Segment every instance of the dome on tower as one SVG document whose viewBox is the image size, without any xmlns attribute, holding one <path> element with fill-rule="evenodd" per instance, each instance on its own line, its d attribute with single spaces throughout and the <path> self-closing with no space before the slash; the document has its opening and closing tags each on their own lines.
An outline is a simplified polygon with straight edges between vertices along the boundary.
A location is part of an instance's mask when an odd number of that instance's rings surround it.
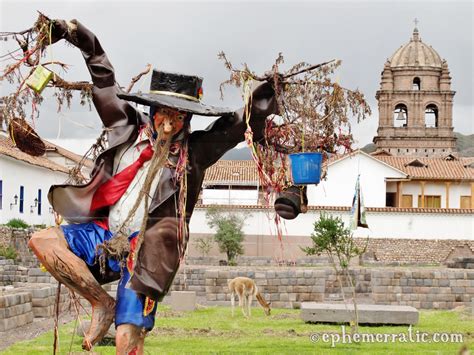
<svg viewBox="0 0 474 355">
<path fill-rule="evenodd" d="M 402 46 L 394 53 L 390 59 L 390 68 L 405 67 L 427 67 L 442 68 L 442 60 L 439 54 L 430 46 L 422 42 L 417 28 L 415 28 L 412 37 L 408 43 Z"/>
</svg>

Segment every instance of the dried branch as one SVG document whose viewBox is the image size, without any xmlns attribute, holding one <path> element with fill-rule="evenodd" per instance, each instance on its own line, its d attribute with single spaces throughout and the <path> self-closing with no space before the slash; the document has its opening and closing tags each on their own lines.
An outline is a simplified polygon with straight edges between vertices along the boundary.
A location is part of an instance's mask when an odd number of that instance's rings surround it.
<svg viewBox="0 0 474 355">
<path fill-rule="evenodd" d="M 133 77 L 131 82 L 127 88 L 126 91 L 128 93 L 130 92 L 136 82 L 139 81 L 142 76 L 148 74 L 151 69 L 151 64 L 147 64 L 146 69 L 137 75 L 138 76 Z"/>
<path fill-rule="evenodd" d="M 69 90 L 77 90 L 84 91 L 82 90 L 90 91 L 92 90 L 93 84 L 89 82 L 85 81 L 69 82 L 63 79 L 56 74 L 54 74 L 52 79 L 51 81 L 52 85 L 50 86 Z"/>
<path fill-rule="evenodd" d="M 361 92 L 344 88 L 330 78 L 341 62 L 333 60 L 313 65 L 303 62 L 296 64 L 286 71 L 280 71 L 280 67 L 284 62 L 283 55 L 279 53 L 271 70 L 262 75 L 256 75 L 244 62 L 243 69 L 236 69 L 222 51 L 218 56 L 230 72 L 230 78 L 221 84 L 220 89 L 222 97 L 224 86 L 230 84 L 243 89 L 244 94 L 245 83 L 253 80 L 270 82 L 273 86 L 280 113 L 279 116 L 268 117 L 264 133 L 265 140 L 263 144 L 254 144 L 250 125 L 247 130 L 246 140 L 250 147 L 259 172 L 261 184 L 265 191 L 282 191 L 291 181 L 288 175 L 288 163 L 286 158 L 287 154 L 309 151 L 314 152 L 325 152 L 336 153 L 341 149 L 345 151 L 350 150 L 353 140 L 350 127 L 349 117 L 354 116 L 359 120 L 370 114 L 370 109 Z"/>
</svg>

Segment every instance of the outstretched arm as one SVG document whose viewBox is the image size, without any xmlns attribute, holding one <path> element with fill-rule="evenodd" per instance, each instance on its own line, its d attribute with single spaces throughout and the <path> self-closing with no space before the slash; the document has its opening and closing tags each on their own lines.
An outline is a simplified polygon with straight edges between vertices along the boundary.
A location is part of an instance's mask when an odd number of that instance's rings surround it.
<svg viewBox="0 0 474 355">
<path fill-rule="evenodd" d="M 63 38 L 80 49 L 84 58 L 92 79 L 93 85 L 93 101 L 99 115 L 104 125 L 109 128 L 137 123 L 139 113 L 126 101 L 118 98 L 117 95 L 120 89 L 115 80 L 114 69 L 107 57 L 99 41 L 95 35 L 75 19 L 69 22 L 62 20 L 54 20 L 52 29 L 53 43 Z"/>
<path fill-rule="evenodd" d="M 220 117 L 204 130 L 193 132 L 190 139 L 190 149 L 195 150 L 195 154 L 190 154 L 196 161 L 197 165 L 205 169 L 215 163 L 228 151 L 244 140 L 244 135 L 247 128 L 245 113 L 243 108 L 233 114 Z M 266 118 L 270 115 L 278 113 L 278 107 L 275 96 L 275 93 L 271 83 L 265 82 L 256 88 L 252 94 L 252 103 L 249 123 L 253 133 L 253 141 L 257 142 L 263 139 L 263 134 L 266 122 Z"/>
</svg>

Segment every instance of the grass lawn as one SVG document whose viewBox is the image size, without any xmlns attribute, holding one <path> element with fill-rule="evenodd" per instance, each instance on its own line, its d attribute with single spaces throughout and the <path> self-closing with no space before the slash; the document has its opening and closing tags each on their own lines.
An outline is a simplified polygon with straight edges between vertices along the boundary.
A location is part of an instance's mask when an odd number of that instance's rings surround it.
<svg viewBox="0 0 474 355">
<path fill-rule="evenodd" d="M 443 342 L 429 342 L 434 333 L 459 333 L 463 335 L 464 343 L 470 350 L 474 350 L 474 318 L 468 311 L 421 311 L 419 324 L 412 329 L 412 338 L 416 341 L 416 334 L 421 338 L 423 332 L 428 333 L 426 342 L 410 342 L 407 326 L 360 326 L 360 333 L 382 334 L 396 334 L 397 339 L 402 332 L 407 341 L 392 343 L 390 335 L 390 342 L 356 343 L 344 344 L 340 342 L 331 347 L 331 338 L 336 339 L 342 332 L 341 325 L 317 324 L 306 324 L 299 319 L 300 310 L 274 309 L 270 317 L 266 317 L 261 308 L 253 308 L 252 318 L 247 321 L 237 309 L 235 317 L 231 317 L 230 308 L 222 307 L 205 307 L 194 312 L 184 313 L 171 312 L 167 306 L 160 306 L 155 328 L 146 339 L 144 351 L 148 354 L 217 353 L 300 354 L 304 353 L 333 354 L 359 353 L 366 354 L 457 354 L 463 343 Z M 18 343 L 5 350 L 2 354 L 52 354 L 53 333 L 49 332 L 35 339 Z M 68 354 L 74 327 L 73 322 L 60 328 L 60 354 Z M 115 354 L 114 346 L 95 346 L 94 351 L 100 354 Z M 81 338 L 74 336 L 71 352 L 81 352 Z M 318 334 L 320 340 L 313 343 L 310 339 L 311 334 Z M 322 341 L 323 333 L 328 333 L 326 342 Z M 345 331 L 350 332 L 347 326 Z"/>
</svg>

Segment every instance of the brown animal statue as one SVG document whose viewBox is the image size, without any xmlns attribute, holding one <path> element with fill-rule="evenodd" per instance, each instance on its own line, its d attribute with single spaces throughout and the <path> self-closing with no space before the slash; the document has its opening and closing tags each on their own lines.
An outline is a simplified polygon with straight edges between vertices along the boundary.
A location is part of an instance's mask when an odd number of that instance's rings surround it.
<svg viewBox="0 0 474 355">
<path fill-rule="evenodd" d="M 249 318 L 251 314 L 251 306 L 254 295 L 257 300 L 264 310 L 264 311 L 267 316 L 270 315 L 271 309 L 270 307 L 271 303 L 267 303 L 263 297 L 258 290 L 258 288 L 253 280 L 249 278 L 245 277 L 237 277 L 227 282 L 231 296 L 232 316 L 234 316 L 235 300 L 235 295 L 237 294 L 239 301 L 239 306 L 241 307 L 243 315 L 247 318 Z"/>
</svg>

